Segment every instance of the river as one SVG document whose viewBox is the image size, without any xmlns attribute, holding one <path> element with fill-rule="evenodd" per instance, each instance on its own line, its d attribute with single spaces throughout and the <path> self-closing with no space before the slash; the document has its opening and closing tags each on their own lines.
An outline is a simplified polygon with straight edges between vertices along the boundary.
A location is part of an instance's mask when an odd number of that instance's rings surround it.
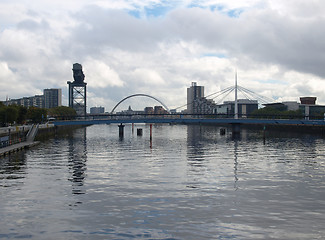
<svg viewBox="0 0 325 240">
<path fill-rule="evenodd" d="M 279 132 L 267 132 L 264 140 L 262 131 L 242 129 L 240 137 L 234 138 L 228 128 L 225 135 L 220 134 L 220 127 L 192 125 L 153 125 L 153 138 L 150 144 L 149 125 L 136 125 L 133 133 L 131 125 L 125 125 L 124 139 L 119 137 L 117 125 L 95 125 L 66 132 L 41 142 L 38 146 L 0 159 L 0 239 L 184 239 L 188 240 L 209 239 L 325 239 L 325 155 L 324 138 L 316 135 Z M 137 136 L 136 128 L 143 128 L 143 136 Z"/>
</svg>

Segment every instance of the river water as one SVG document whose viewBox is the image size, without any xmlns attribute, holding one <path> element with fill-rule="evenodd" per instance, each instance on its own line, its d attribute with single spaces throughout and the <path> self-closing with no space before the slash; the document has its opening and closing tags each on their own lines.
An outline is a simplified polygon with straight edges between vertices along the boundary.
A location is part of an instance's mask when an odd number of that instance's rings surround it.
<svg viewBox="0 0 325 240">
<path fill-rule="evenodd" d="M 220 127 L 211 126 L 161 125 L 154 125 L 152 143 L 149 137 L 149 125 L 136 125 L 133 134 L 131 125 L 126 125 L 123 139 L 118 137 L 118 125 L 96 125 L 67 132 L 42 142 L 37 147 L 0 159 L 0 239 L 194 239 L 325 239 L 325 233 L 325 141 L 321 136 L 274 132 L 267 132 L 265 142 L 261 131 L 243 129 L 240 138 L 234 138 L 228 129 L 225 135 L 220 135 Z M 143 136 L 137 136 L 136 128 L 143 128 Z"/>
</svg>

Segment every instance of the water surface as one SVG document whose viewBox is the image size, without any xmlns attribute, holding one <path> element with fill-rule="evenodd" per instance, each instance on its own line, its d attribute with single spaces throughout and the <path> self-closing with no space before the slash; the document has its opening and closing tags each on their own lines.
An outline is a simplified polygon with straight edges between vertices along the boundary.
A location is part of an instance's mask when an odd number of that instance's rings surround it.
<svg viewBox="0 0 325 240">
<path fill-rule="evenodd" d="M 97 125 L 71 131 L 43 142 L 35 148 L 0 159 L 0 239 L 181 239 L 325 239 L 325 186 L 324 182 L 325 162 L 324 139 L 314 135 L 278 133 L 267 133 L 264 142 L 262 132 L 255 130 L 242 130 L 240 138 L 233 139 L 230 130 L 224 135 L 220 135 L 220 127 L 210 126 L 162 125 L 154 125 L 152 144 L 149 137 L 149 125 L 136 125 L 133 134 L 131 125 L 126 125 L 123 139 L 119 138 L 117 125 Z M 136 128 L 143 128 L 143 136 L 136 136 Z"/>
</svg>

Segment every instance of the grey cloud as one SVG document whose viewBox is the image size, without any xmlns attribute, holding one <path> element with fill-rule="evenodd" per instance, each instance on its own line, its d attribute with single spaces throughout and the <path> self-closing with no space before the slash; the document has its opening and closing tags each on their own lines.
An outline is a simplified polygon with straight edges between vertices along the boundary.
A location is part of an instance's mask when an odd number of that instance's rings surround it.
<svg viewBox="0 0 325 240">
<path fill-rule="evenodd" d="M 37 21 L 31 20 L 25 20 L 18 23 L 17 26 L 18 29 L 22 29 L 30 31 L 47 30 L 50 28 L 49 24 L 44 20 L 42 20 L 39 24 Z"/>
<path fill-rule="evenodd" d="M 165 18 L 148 21 L 144 19 L 138 19 L 120 10 L 109 10 L 91 6 L 74 16 L 80 23 L 78 27 L 72 30 L 72 40 L 88 49 L 92 52 L 100 52 L 106 48 L 118 48 L 126 51 L 145 52 L 157 51 L 161 42 L 178 40 L 193 41 L 209 49 L 213 52 L 218 51 L 224 52 L 231 57 L 239 58 L 243 56 L 252 58 L 251 60 L 263 63 L 282 65 L 289 69 L 301 72 L 306 72 L 325 77 L 325 69 L 322 65 L 325 59 L 325 46 L 322 41 L 325 36 L 324 26 L 325 18 L 296 18 L 283 16 L 276 11 L 268 9 L 264 10 L 256 9 L 244 14 L 239 18 L 230 18 L 220 13 L 199 8 L 183 9 L 176 9 L 167 14 Z"/>
<path fill-rule="evenodd" d="M 145 20 L 133 17 L 121 10 L 109 10 L 100 8 L 96 6 L 90 6 L 85 9 L 74 16 L 79 22 L 79 26 L 72 30 L 72 40 L 86 46 L 95 46 L 99 49 L 106 47 L 118 48 L 131 51 L 147 51 L 154 48 L 159 40 L 164 37 L 164 35 L 159 28 L 159 24 L 152 24 Z"/>
<path fill-rule="evenodd" d="M 322 43 L 325 36 L 325 31 L 323 27 L 325 23 L 325 18 L 313 18 L 313 19 L 285 17 L 272 10 L 256 10 L 243 15 L 240 19 L 234 19 L 200 9 L 185 9 L 183 10 L 175 10 L 170 16 L 169 22 L 174 26 L 174 34 L 188 41 L 192 40 L 204 45 L 212 50 L 223 50 L 228 53 L 230 57 L 240 58 L 249 56 L 252 60 L 264 63 L 286 66 L 287 69 L 310 73 L 321 77 L 325 77 L 325 68 L 322 66 L 325 59 L 325 45 Z"/>
<path fill-rule="evenodd" d="M 178 8 L 159 18 L 137 19 L 123 10 L 111 10 L 93 6 L 87 6 L 64 18 L 72 21 L 66 23 L 61 19 L 57 19 L 53 16 L 40 22 L 31 20 L 29 16 L 18 24 L 16 29 L 10 29 L 0 33 L 0 42 L 3 47 L 0 51 L 0 60 L 6 62 L 17 70 L 14 74 L 17 80 L 39 89 L 61 86 L 66 87 L 66 81 L 72 78 L 71 66 L 75 61 L 83 64 L 87 81 L 94 69 L 87 69 L 87 59 L 94 59 L 104 63 L 117 74 L 125 84 L 123 87 L 107 87 L 100 89 L 88 85 L 88 92 L 101 99 L 108 99 L 109 103 L 120 101 L 123 97 L 136 93 L 147 93 L 157 97 L 169 106 L 185 104 L 186 88 L 193 81 L 218 88 L 233 85 L 233 70 L 235 63 L 243 71 L 250 71 L 258 79 L 269 76 L 273 79 L 282 81 L 285 77 L 285 73 L 293 70 L 303 73 L 311 73 L 321 77 L 325 76 L 323 64 L 325 59 L 323 41 L 325 33 L 323 29 L 324 16 L 313 16 L 309 13 L 304 16 L 287 16 L 269 8 L 250 10 L 244 13 L 238 18 L 231 18 L 221 13 L 199 8 Z M 149 87 L 132 74 L 138 68 L 152 69 L 164 79 L 164 85 L 156 88 Z M 295 95 L 304 90 L 292 84 L 292 77 L 283 81 L 291 81 L 290 88 L 283 96 Z M 222 53 L 230 58 L 221 60 L 216 57 L 206 58 L 202 61 L 202 53 Z M 275 65 L 279 69 L 279 73 L 267 69 Z M 266 71 L 273 72 L 260 77 L 260 73 Z M 206 87 L 206 95 L 214 89 Z M 307 75 L 298 75 L 300 81 Z M 99 77 L 93 81 L 102 81 Z M 262 65 L 265 69 L 259 70 Z M 298 8 L 294 12 L 299 13 Z M 224 62 L 219 64 L 219 60 Z"/>
</svg>

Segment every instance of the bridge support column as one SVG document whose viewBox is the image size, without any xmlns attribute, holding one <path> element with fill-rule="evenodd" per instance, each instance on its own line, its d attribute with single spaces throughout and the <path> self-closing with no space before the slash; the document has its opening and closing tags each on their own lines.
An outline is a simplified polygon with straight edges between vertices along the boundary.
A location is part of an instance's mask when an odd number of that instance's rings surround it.
<svg viewBox="0 0 325 240">
<path fill-rule="evenodd" d="M 232 126 L 232 132 L 233 136 L 237 137 L 240 136 L 240 123 L 233 123 Z"/>
<path fill-rule="evenodd" d="M 119 129 L 119 137 L 122 138 L 124 137 L 124 127 L 126 126 L 121 123 L 122 124 L 118 125 Z"/>
<path fill-rule="evenodd" d="M 142 132 L 142 128 L 138 128 L 137 131 L 137 136 L 142 136 L 143 130 Z"/>
<path fill-rule="evenodd" d="M 150 141 L 152 141 L 152 124 L 150 124 Z"/>
</svg>

